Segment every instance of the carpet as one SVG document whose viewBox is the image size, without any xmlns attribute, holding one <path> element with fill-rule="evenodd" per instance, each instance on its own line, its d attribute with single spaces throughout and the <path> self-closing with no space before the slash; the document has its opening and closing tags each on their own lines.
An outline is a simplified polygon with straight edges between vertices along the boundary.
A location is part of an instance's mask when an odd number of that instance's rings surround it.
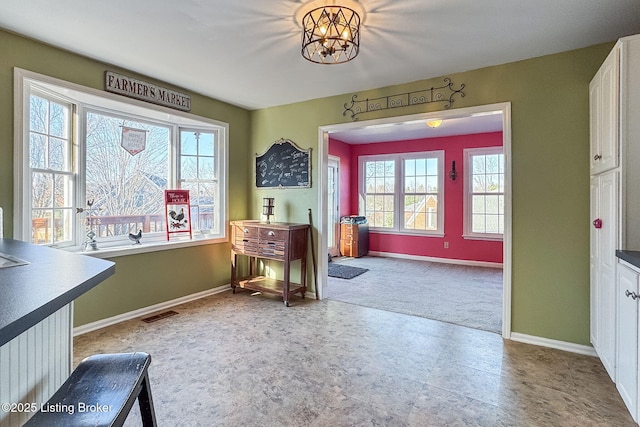
<svg viewBox="0 0 640 427">
<path fill-rule="evenodd" d="M 502 269 L 496 268 L 478 267 L 393 258 L 365 256 L 361 258 L 334 258 L 331 264 L 369 269 L 369 273 L 352 279 L 348 282 L 343 279 L 330 277 L 328 281 L 326 295 L 328 299 L 389 311 L 423 317 L 501 334 L 502 324 L 502 300 L 503 286 Z M 344 283 L 350 286 L 340 286 Z"/>
<path fill-rule="evenodd" d="M 328 276 L 336 278 L 347 279 L 351 279 L 360 275 L 370 270 L 369 269 L 334 263 L 329 263 L 328 270 Z"/>
</svg>

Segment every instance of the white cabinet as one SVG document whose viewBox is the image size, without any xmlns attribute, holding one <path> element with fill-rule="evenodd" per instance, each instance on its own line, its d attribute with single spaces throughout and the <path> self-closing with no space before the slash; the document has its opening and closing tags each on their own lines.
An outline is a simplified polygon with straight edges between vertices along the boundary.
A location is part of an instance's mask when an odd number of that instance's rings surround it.
<svg viewBox="0 0 640 427">
<path fill-rule="evenodd" d="M 640 291 L 639 287 L 640 277 L 640 271 L 621 260 L 618 266 L 617 297 L 618 310 L 617 317 L 617 340 L 618 344 L 617 361 L 618 378 L 616 384 L 617 389 L 628 408 L 633 418 L 637 421 L 638 409 L 638 341 L 639 302 Z"/>
<path fill-rule="evenodd" d="M 598 72 L 591 81 L 590 88 L 590 151 L 591 155 L 590 168 L 591 176 L 614 168 L 618 166 L 619 151 L 618 136 L 618 105 L 619 83 L 618 75 L 619 49 L 614 49 L 608 56 Z"/>
<path fill-rule="evenodd" d="M 591 178 L 591 217 L 593 221 L 591 232 L 590 262 L 591 268 L 591 341 L 608 373 L 615 382 L 616 373 L 615 366 L 616 338 L 616 308 L 615 289 L 617 260 L 615 252 L 618 247 L 618 223 L 619 173 L 616 169 Z"/>
<path fill-rule="evenodd" d="M 594 348 L 633 416 L 637 421 L 639 406 L 639 341 L 640 299 L 632 297 L 640 293 L 639 270 L 635 271 L 617 261 L 616 250 L 631 252 L 640 250 L 640 35 L 619 39 L 589 85 L 590 109 L 590 144 L 591 202 L 590 211 L 592 223 L 590 237 L 590 338 Z"/>
</svg>

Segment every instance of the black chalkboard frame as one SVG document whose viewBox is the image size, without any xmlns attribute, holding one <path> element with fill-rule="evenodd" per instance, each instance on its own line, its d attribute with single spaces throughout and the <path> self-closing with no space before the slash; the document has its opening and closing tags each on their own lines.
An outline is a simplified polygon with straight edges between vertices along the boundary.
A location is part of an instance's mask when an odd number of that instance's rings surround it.
<svg viewBox="0 0 640 427">
<path fill-rule="evenodd" d="M 280 140 L 276 141 L 262 154 L 255 154 L 255 184 L 256 188 L 279 188 L 283 189 L 304 188 L 311 188 L 311 154 L 312 148 L 305 150 L 299 147 L 290 139 L 281 138 Z M 293 176 L 295 172 L 302 172 L 300 180 Z M 283 156 L 286 158 L 279 158 L 283 153 L 287 154 L 291 153 L 291 156 Z M 270 175 L 271 179 L 266 179 L 266 175 Z M 302 171 L 296 168 L 303 167 Z"/>
</svg>

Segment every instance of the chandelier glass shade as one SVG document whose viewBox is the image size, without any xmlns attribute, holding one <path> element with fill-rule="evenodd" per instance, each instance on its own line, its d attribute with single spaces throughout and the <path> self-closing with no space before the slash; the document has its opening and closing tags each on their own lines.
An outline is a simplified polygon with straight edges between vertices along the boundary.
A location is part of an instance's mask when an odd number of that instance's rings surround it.
<svg viewBox="0 0 640 427">
<path fill-rule="evenodd" d="M 303 33 L 302 38 L 302 56 L 309 61 L 322 64 L 337 64 L 347 62 L 355 58 L 359 52 L 360 30 L 360 17 L 357 12 L 347 7 L 333 6 L 324 6 L 312 10 L 305 14 L 302 20 Z"/>
</svg>

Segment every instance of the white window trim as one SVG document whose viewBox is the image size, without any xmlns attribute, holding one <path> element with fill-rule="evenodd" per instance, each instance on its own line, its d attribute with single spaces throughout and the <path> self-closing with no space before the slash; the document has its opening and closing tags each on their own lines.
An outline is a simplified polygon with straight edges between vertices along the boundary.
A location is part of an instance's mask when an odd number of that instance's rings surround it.
<svg viewBox="0 0 640 427">
<path fill-rule="evenodd" d="M 472 217 L 470 212 L 472 203 L 471 198 L 473 194 L 471 190 L 472 181 L 471 166 L 471 158 L 476 155 L 481 155 L 504 154 L 503 146 L 493 146 L 489 147 L 469 148 L 463 150 L 464 162 L 463 166 L 464 176 L 463 215 L 463 239 L 469 240 L 503 241 L 504 233 L 480 233 L 472 232 Z M 506 173 L 506 165 L 503 165 L 504 170 Z M 505 178 L 505 187 L 506 185 L 506 176 Z M 503 191 L 503 197 L 506 195 Z"/>
<path fill-rule="evenodd" d="M 370 227 L 369 231 L 381 234 L 410 235 L 416 235 L 428 237 L 444 237 L 445 196 L 444 189 L 444 150 L 435 150 L 431 151 L 383 154 L 359 156 L 358 163 L 359 213 L 363 216 L 365 211 L 364 207 L 366 190 L 365 175 L 365 163 L 369 161 L 374 161 L 393 160 L 396 166 L 395 185 L 396 190 L 395 195 L 395 207 L 394 211 L 395 225 L 393 228 Z M 438 221 L 437 230 L 425 230 L 405 229 L 401 224 L 404 212 L 404 160 L 418 158 L 437 158 L 439 171 L 438 178 Z"/>
<path fill-rule="evenodd" d="M 224 122 L 125 97 L 15 67 L 14 73 L 14 238 L 30 242 L 31 224 L 26 224 L 23 209 L 26 203 L 23 183 L 28 182 L 29 168 L 25 167 L 24 160 L 29 156 L 29 146 L 23 142 L 29 131 L 28 124 L 23 118 L 24 107 L 29 103 L 29 87 L 33 84 L 50 89 L 61 96 L 96 105 L 97 98 L 101 107 L 126 114 L 137 116 L 137 108 L 147 109 L 151 118 L 177 123 L 182 127 L 191 127 L 202 128 L 203 123 L 219 129 L 220 155 L 220 176 L 225 178 L 220 190 L 220 200 L 224 207 L 221 211 L 220 235 L 213 236 L 201 233 L 195 233 L 192 240 L 186 237 L 172 237 L 170 241 L 158 236 L 154 239 L 146 239 L 143 245 L 124 245 L 120 241 L 116 246 L 100 245 L 99 250 L 82 252 L 81 248 L 77 246 L 62 249 L 102 258 L 121 256 L 209 244 L 228 242 L 229 214 L 228 197 L 229 189 L 228 169 L 229 153 L 228 146 L 229 124 Z M 176 153 L 172 152 L 172 159 L 177 159 Z M 178 167 L 172 163 L 171 168 Z M 172 151 L 176 149 L 172 144 Z"/>
</svg>

